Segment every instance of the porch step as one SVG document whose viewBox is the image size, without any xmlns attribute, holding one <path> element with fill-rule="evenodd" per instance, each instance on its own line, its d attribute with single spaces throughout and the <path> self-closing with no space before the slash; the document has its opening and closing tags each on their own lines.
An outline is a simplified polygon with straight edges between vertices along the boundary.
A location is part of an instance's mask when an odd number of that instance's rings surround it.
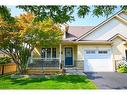
<svg viewBox="0 0 127 95">
<path fill-rule="evenodd" d="M 44 68 L 40 67 L 28 67 L 28 69 L 33 69 L 46 70 L 50 70 L 48 69 L 55 70 L 60 68 L 58 67 L 42 67 Z"/>
<path fill-rule="evenodd" d="M 26 72 L 26 74 L 31 75 L 36 75 L 43 74 L 47 75 L 56 74 L 60 74 L 64 73 L 64 70 L 62 69 L 42 69 L 44 70 L 40 69 L 28 69 Z"/>
</svg>

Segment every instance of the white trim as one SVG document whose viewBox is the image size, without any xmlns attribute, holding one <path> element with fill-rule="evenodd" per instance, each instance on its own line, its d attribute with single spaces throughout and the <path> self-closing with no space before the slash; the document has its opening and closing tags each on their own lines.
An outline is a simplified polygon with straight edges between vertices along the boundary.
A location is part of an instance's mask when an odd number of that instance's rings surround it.
<svg viewBox="0 0 127 95">
<path fill-rule="evenodd" d="M 107 41 L 111 41 L 115 39 L 117 37 L 119 37 L 124 40 L 127 41 L 127 39 L 122 35 L 118 33 L 119 34 L 117 34 L 114 36 L 108 39 Z"/>
<path fill-rule="evenodd" d="M 52 56 L 52 49 L 54 48 L 50 48 L 51 50 L 51 58 L 47 58 L 47 52 L 45 52 L 45 58 L 42 59 L 54 59 Z M 42 52 L 42 47 L 41 49 L 41 54 Z M 57 50 L 56 49 L 56 54 L 57 54 Z M 49 48 L 44 48 L 47 49 Z M 41 56 L 41 58 L 42 58 L 42 57 Z M 56 56 L 57 56 L 57 55 L 56 55 Z"/>
<path fill-rule="evenodd" d="M 114 16 L 123 22 L 123 23 L 127 24 L 127 20 L 124 18 L 118 15 Z"/>
<path fill-rule="evenodd" d="M 33 57 L 33 50 L 31 53 L 31 58 L 30 63 L 33 63 L 33 59 L 32 61 Z"/>
<path fill-rule="evenodd" d="M 69 66 L 67 67 L 71 66 L 74 66 L 74 47 L 72 46 L 64 46 L 64 66 Z M 73 64 L 71 65 L 65 65 L 65 48 L 67 48 L 70 47 L 72 48 L 73 56 Z"/>
<path fill-rule="evenodd" d="M 61 50 L 62 52 L 61 43 L 59 46 L 59 64 L 60 62 L 59 66 L 60 64 L 59 69 L 62 63 L 62 59 Z"/>
<path fill-rule="evenodd" d="M 60 60 L 62 59 L 61 54 L 61 43 L 59 47 L 60 48 L 59 53 L 59 59 L 60 65 L 62 61 Z"/>
</svg>

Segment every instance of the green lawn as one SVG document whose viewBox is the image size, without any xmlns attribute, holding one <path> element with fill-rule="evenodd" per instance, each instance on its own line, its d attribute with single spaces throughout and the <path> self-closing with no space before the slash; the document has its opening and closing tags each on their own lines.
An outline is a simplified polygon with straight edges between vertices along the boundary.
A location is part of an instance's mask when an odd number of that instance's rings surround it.
<svg viewBox="0 0 127 95">
<path fill-rule="evenodd" d="M 23 78 L 11 79 L 9 75 L 8 76 L 4 76 L 0 77 L 0 89 L 96 89 L 96 88 L 95 84 L 88 79 L 87 78 L 86 76 L 76 75 L 60 75 L 56 77 L 44 78 Z"/>
</svg>

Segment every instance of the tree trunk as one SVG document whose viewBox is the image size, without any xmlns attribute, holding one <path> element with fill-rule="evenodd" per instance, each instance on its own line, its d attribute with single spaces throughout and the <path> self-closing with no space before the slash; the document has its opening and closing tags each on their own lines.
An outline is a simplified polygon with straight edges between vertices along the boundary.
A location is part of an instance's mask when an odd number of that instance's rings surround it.
<svg viewBox="0 0 127 95">
<path fill-rule="evenodd" d="M 10 49 L 5 53 L 9 56 L 10 56 L 17 66 L 18 73 L 22 74 L 25 73 L 28 65 L 29 58 L 31 55 L 32 50 L 33 52 L 33 48 L 30 48 L 32 49 L 22 46 L 19 47 Z M 13 51 L 14 50 L 16 51 Z"/>
</svg>

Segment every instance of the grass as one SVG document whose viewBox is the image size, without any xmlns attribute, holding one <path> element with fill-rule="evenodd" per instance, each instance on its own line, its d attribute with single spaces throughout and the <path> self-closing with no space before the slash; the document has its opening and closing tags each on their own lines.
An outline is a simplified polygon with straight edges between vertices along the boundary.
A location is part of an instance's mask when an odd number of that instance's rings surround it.
<svg viewBox="0 0 127 95">
<path fill-rule="evenodd" d="M 10 78 L 10 75 L 6 76 L 1 76 L 0 79 L 0 89 L 96 89 L 96 87 L 94 83 L 89 80 L 86 76 L 80 75 L 60 75 L 55 77 L 45 78 L 47 77 L 41 78 L 20 78 L 14 79 Z"/>
</svg>

